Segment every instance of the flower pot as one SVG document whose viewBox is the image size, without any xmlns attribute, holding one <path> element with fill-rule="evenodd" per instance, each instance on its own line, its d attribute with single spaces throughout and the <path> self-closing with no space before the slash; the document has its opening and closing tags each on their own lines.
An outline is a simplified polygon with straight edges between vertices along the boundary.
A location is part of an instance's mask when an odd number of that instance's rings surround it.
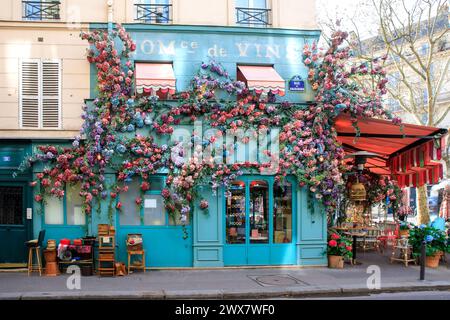
<svg viewBox="0 0 450 320">
<path fill-rule="evenodd" d="M 344 266 L 344 260 L 342 256 L 329 255 L 328 258 L 328 267 L 331 268 L 335 268 L 342 269 Z"/>
<path fill-rule="evenodd" d="M 409 230 L 399 230 L 399 236 L 402 237 L 409 237 Z"/>
<path fill-rule="evenodd" d="M 432 256 L 426 256 L 426 267 L 433 268 L 437 268 L 439 265 L 439 263 L 441 255 L 440 254 L 436 254 Z"/>
<path fill-rule="evenodd" d="M 57 251 L 55 250 L 45 250 L 43 251 L 44 255 L 44 258 L 46 263 L 49 263 L 56 262 L 57 256 Z"/>
</svg>

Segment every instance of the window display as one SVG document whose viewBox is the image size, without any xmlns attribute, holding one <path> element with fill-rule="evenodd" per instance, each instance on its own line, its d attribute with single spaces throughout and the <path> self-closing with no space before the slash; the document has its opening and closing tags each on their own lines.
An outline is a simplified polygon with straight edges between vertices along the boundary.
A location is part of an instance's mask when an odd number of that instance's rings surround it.
<svg viewBox="0 0 450 320">
<path fill-rule="evenodd" d="M 289 183 L 284 184 L 286 185 L 274 184 L 273 197 L 274 197 L 273 226 L 274 233 L 273 234 L 273 243 L 292 243 L 292 185 Z"/>
<path fill-rule="evenodd" d="M 226 237 L 227 243 L 232 244 L 244 244 L 246 241 L 246 219 L 245 196 L 245 183 L 241 181 L 233 182 L 230 188 L 230 193 L 226 199 Z"/>
</svg>

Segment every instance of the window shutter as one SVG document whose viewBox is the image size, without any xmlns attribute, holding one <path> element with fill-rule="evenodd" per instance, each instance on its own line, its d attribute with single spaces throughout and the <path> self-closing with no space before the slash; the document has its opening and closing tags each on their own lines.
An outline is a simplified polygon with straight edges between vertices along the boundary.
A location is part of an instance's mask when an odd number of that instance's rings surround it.
<svg viewBox="0 0 450 320">
<path fill-rule="evenodd" d="M 20 126 L 26 128 L 39 128 L 39 71 L 40 64 L 38 60 L 26 60 L 21 62 L 20 83 Z"/>
<path fill-rule="evenodd" d="M 60 61 L 43 61 L 42 64 L 42 128 L 59 128 L 60 118 Z"/>
</svg>

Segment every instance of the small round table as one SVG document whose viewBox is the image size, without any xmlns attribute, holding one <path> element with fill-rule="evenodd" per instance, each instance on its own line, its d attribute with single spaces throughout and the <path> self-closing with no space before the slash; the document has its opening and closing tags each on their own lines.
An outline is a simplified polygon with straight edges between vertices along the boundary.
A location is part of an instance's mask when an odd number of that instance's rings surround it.
<svg viewBox="0 0 450 320">
<path fill-rule="evenodd" d="M 361 231 L 355 232 L 347 231 L 349 232 L 343 232 L 343 234 L 350 236 L 353 238 L 352 247 L 352 264 L 357 265 L 363 264 L 361 263 L 356 261 L 356 248 L 357 238 L 359 237 L 363 237 L 367 234 L 366 233 Z"/>
</svg>

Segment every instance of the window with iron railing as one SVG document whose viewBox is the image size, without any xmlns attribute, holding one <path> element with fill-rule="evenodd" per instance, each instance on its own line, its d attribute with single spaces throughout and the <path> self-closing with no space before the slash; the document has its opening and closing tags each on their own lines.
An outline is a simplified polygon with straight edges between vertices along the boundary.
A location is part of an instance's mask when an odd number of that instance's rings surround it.
<svg viewBox="0 0 450 320">
<path fill-rule="evenodd" d="M 22 1 L 23 14 L 22 16 L 23 20 L 39 21 L 40 20 L 60 20 L 60 1 L 47 1 L 43 0 L 41 1 Z"/>
<path fill-rule="evenodd" d="M 171 13 L 172 5 L 169 0 L 135 0 L 135 21 L 145 23 L 168 24 L 172 22 L 172 15 Z"/>
<path fill-rule="evenodd" d="M 236 14 L 236 24 L 246 26 L 262 27 L 266 27 L 271 25 L 271 21 L 270 16 L 271 10 L 268 8 L 266 0 L 236 0 L 235 4 Z"/>
</svg>

